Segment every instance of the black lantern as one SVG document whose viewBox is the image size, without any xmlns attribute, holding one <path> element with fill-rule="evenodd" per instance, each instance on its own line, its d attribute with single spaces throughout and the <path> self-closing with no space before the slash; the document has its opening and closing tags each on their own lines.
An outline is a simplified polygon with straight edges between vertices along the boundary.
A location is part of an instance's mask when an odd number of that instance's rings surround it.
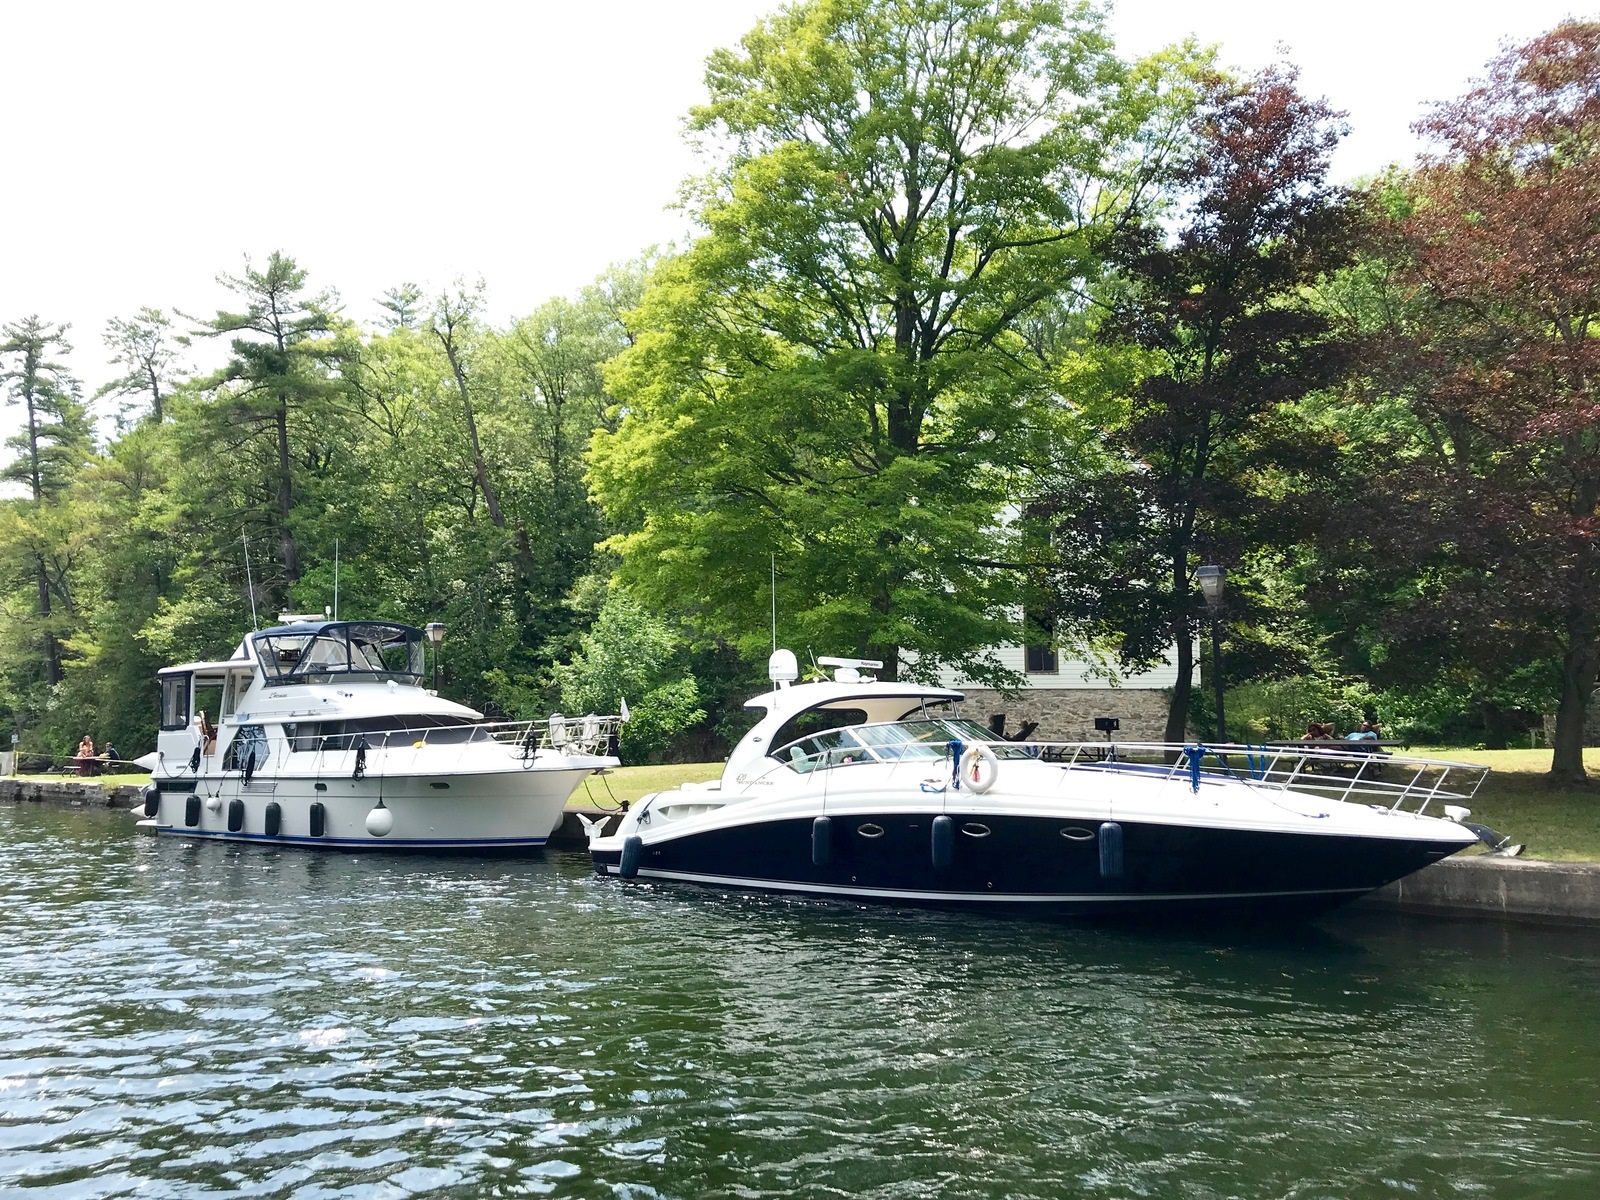
<svg viewBox="0 0 1600 1200">
<path fill-rule="evenodd" d="M 437 693 L 439 686 L 440 664 L 440 651 L 446 627 L 440 622 L 431 622 L 424 627 L 424 632 L 426 639 L 432 648 L 433 666 L 433 690 Z"/>
</svg>

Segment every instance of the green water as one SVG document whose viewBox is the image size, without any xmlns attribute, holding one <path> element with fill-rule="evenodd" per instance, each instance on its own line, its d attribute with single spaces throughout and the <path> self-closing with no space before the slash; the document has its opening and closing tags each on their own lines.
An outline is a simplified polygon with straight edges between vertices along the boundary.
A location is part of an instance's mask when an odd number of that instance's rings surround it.
<svg viewBox="0 0 1600 1200">
<path fill-rule="evenodd" d="M 1349 914 L 1289 933 L 1136 931 L 752 897 L 597 880 L 579 854 L 518 861 L 331 855 L 153 839 L 117 815 L 3 808 L 0 825 L 0 1196 L 61 1196 L 1102 1197 L 1600 1197 L 1600 936 L 1585 932 Z"/>
</svg>

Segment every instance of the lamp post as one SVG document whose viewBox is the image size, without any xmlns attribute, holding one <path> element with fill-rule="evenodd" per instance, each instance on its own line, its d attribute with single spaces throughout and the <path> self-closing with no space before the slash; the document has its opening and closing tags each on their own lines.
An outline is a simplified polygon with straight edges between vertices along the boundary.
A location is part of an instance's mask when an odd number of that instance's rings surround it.
<svg viewBox="0 0 1600 1200">
<path fill-rule="evenodd" d="M 425 637 L 432 648 L 433 668 L 433 690 L 437 693 L 439 686 L 440 662 L 440 650 L 445 631 L 445 626 L 438 622 L 427 623 L 424 629 Z"/>
<path fill-rule="evenodd" d="M 1215 565 L 1201 565 L 1196 572 L 1196 579 L 1203 594 L 1210 617 L 1212 640 L 1212 671 L 1217 719 L 1217 740 L 1223 743 L 1227 742 L 1224 713 L 1223 687 L 1221 667 L 1219 616 L 1223 607 L 1225 572 L 1222 567 Z"/>
</svg>

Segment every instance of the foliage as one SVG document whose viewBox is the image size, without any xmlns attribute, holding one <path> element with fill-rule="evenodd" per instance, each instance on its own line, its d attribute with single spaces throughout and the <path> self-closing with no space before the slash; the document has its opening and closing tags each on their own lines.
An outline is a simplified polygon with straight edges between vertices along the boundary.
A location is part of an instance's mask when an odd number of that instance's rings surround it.
<svg viewBox="0 0 1600 1200">
<path fill-rule="evenodd" d="M 771 558 L 776 555 L 779 620 L 785 641 L 882 659 L 893 674 L 905 648 L 923 672 L 952 661 L 982 680 L 1013 682 L 984 649 L 1014 632 L 1024 553 L 1003 517 L 1038 422 L 1049 419 L 1049 375 L 1024 338 L 1025 325 L 1099 272 L 1098 238 L 1152 202 L 1187 98 L 1188 58 L 1178 53 L 1129 67 L 1113 56 L 1094 12 L 1020 0 L 820 0 L 775 15 L 707 64 L 710 99 L 690 120 L 722 165 L 690 195 L 705 233 L 655 274 L 639 315 L 642 332 L 607 375 L 621 403 L 619 428 L 595 439 L 590 483 L 620 533 L 609 542 L 637 594 L 754 655 L 766 636 Z"/>
<path fill-rule="evenodd" d="M 1351 353 L 1329 317 L 1313 304 L 1303 289 L 1348 260 L 1352 219 L 1342 191 L 1326 182 L 1328 158 L 1343 130 L 1327 104 L 1300 96 L 1292 70 L 1273 69 L 1243 83 L 1213 76 L 1192 119 L 1193 151 L 1177 175 L 1185 203 L 1175 232 L 1154 221 L 1125 225 L 1111 240 L 1113 260 L 1122 269 L 1101 336 L 1141 351 L 1144 369 L 1119 415 L 1106 414 L 1112 457 L 1101 474 L 1046 495 L 1034 513 L 1051 522 L 1064 562 L 1057 584 L 1062 619 L 1115 629 L 1124 666 L 1146 666 L 1176 642 L 1178 680 L 1169 705 L 1166 740 L 1181 740 L 1189 718 L 1192 642 L 1203 627 L 1192 572 L 1196 559 L 1239 563 L 1260 547 L 1291 544 L 1304 529 L 1296 519 L 1296 482 L 1322 458 L 1317 432 L 1297 411 L 1303 397 L 1336 381 Z"/>
<path fill-rule="evenodd" d="M 1360 551 L 1390 567 L 1381 581 L 1392 603 L 1389 638 L 1437 663 L 1478 665 L 1474 693 L 1486 699 L 1516 667 L 1542 665 L 1549 671 L 1538 690 L 1559 696 L 1552 773 L 1581 780 L 1583 718 L 1600 666 L 1600 433 L 1595 420 L 1600 359 L 1600 158 L 1593 133 L 1600 124 L 1600 22 L 1570 22 L 1493 60 L 1487 80 L 1421 124 L 1440 147 L 1408 180 L 1387 181 L 1376 199 L 1390 217 L 1376 255 L 1393 265 L 1397 297 L 1374 359 L 1378 384 L 1405 403 L 1413 436 L 1395 436 L 1369 459 L 1369 495 L 1375 481 L 1394 519 L 1372 525 Z"/>
<path fill-rule="evenodd" d="M 630 762 L 659 760 L 677 735 L 704 719 L 695 678 L 685 668 L 683 649 L 669 626 L 621 588 L 612 589 L 591 630 L 580 638 L 580 649 L 569 665 L 556 667 L 563 705 L 575 713 L 618 713 L 625 703 L 630 707 L 630 719 L 624 724 L 621 737 L 623 755 Z"/>
</svg>

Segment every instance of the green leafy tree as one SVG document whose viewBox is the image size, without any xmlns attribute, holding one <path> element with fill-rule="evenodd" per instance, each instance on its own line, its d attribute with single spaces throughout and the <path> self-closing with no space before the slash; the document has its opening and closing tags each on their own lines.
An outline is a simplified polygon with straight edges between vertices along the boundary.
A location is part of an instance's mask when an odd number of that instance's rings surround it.
<svg viewBox="0 0 1600 1200">
<path fill-rule="evenodd" d="M 78 395 L 78 386 L 58 357 L 71 351 L 65 339 L 66 326 L 51 326 L 36 315 L 0 328 L 0 385 L 4 385 L 6 403 L 23 407 L 26 419 L 20 431 L 6 442 L 20 455 L 5 467 L 2 478 L 27 485 L 28 500 L 11 504 L 10 527 L 1 540 L 10 551 L 13 570 L 32 578 L 34 611 L 22 623 L 28 641 L 40 649 L 45 684 L 53 687 L 62 678 L 62 638 L 65 628 L 57 609 L 72 607 L 70 572 L 74 522 L 63 515 L 62 500 L 77 471 L 92 452 L 92 435 L 87 412 Z"/>
<path fill-rule="evenodd" d="M 159 424 L 164 418 L 163 405 L 177 378 L 183 373 L 182 354 L 191 342 L 187 336 L 175 333 L 170 319 L 159 309 L 144 307 L 133 319 L 113 318 L 108 321 L 104 337 L 107 348 L 112 352 L 111 363 L 122 368 L 125 373 L 102 386 L 95 394 L 96 399 L 108 396 L 125 397 L 130 400 L 123 413 L 124 417 L 134 402 L 132 398 L 148 399 L 150 419 Z"/>
<path fill-rule="evenodd" d="M 337 370 L 352 353 L 331 294 L 306 295 L 306 272 L 291 258 L 275 250 L 261 271 L 248 264 L 241 276 L 219 275 L 219 281 L 243 302 L 240 311 L 220 311 L 197 332 L 203 337 L 228 337 L 232 357 L 222 369 L 199 385 L 209 403 L 195 411 L 207 452 L 234 472 L 246 462 L 266 469 L 262 478 L 270 489 L 268 532 L 278 551 L 277 579 L 269 581 L 268 594 L 281 602 L 303 574 L 295 523 L 297 468 L 305 461 L 316 471 L 335 436 L 336 410 L 347 389 Z"/>
<path fill-rule="evenodd" d="M 1174 228 L 1152 222 L 1124 226 L 1111 241 L 1120 284 L 1101 334 L 1141 354 L 1143 371 L 1122 412 L 1106 421 L 1113 458 L 1105 473 L 1048 500 L 1064 561 L 1059 581 L 1062 617 L 1116 629 L 1124 666 L 1147 666 L 1176 645 L 1177 671 L 1164 734 L 1167 741 L 1183 740 L 1190 717 L 1194 640 L 1204 624 L 1193 569 L 1207 557 L 1242 564 L 1258 547 L 1291 544 L 1305 533 L 1294 511 L 1296 482 L 1327 456 L 1326 440 L 1298 408 L 1303 398 L 1337 382 L 1354 357 L 1350 340 L 1306 289 L 1351 259 L 1355 222 L 1343 191 L 1327 182 L 1328 159 L 1343 130 L 1327 104 L 1300 96 L 1292 71 L 1273 68 L 1244 83 L 1214 77 L 1193 119 L 1193 152 L 1178 176 L 1182 209 Z"/>
<path fill-rule="evenodd" d="M 637 593 L 755 651 L 766 622 L 769 553 L 777 553 L 784 636 L 840 652 L 865 652 L 898 670 L 900 647 L 914 651 L 920 671 L 951 661 L 988 680 L 1011 679 L 982 648 L 1012 633 L 1021 577 L 1004 513 L 1032 424 L 1048 406 L 1049 382 L 1021 332 L 1028 319 L 1099 272 L 1098 246 L 1108 232 L 1153 202 L 1189 97 L 1187 52 L 1128 67 L 1115 58 L 1092 10 L 1018 0 L 821 0 L 784 10 L 708 61 L 709 103 L 691 113 L 690 126 L 724 162 L 691 196 L 705 233 L 684 253 L 659 267 L 639 312 L 639 336 L 608 372 L 620 423 L 595 439 L 590 483 L 620 534 L 610 542 Z"/>
<path fill-rule="evenodd" d="M 705 719 L 694 676 L 684 668 L 684 651 L 669 626 L 621 588 L 612 588 L 592 629 L 581 638 L 581 648 L 570 664 L 556 668 L 562 703 L 570 713 L 617 713 L 625 701 L 630 708 L 630 719 L 622 726 L 621 747 L 624 758 L 636 762 L 660 758 L 679 734 Z"/>
</svg>

